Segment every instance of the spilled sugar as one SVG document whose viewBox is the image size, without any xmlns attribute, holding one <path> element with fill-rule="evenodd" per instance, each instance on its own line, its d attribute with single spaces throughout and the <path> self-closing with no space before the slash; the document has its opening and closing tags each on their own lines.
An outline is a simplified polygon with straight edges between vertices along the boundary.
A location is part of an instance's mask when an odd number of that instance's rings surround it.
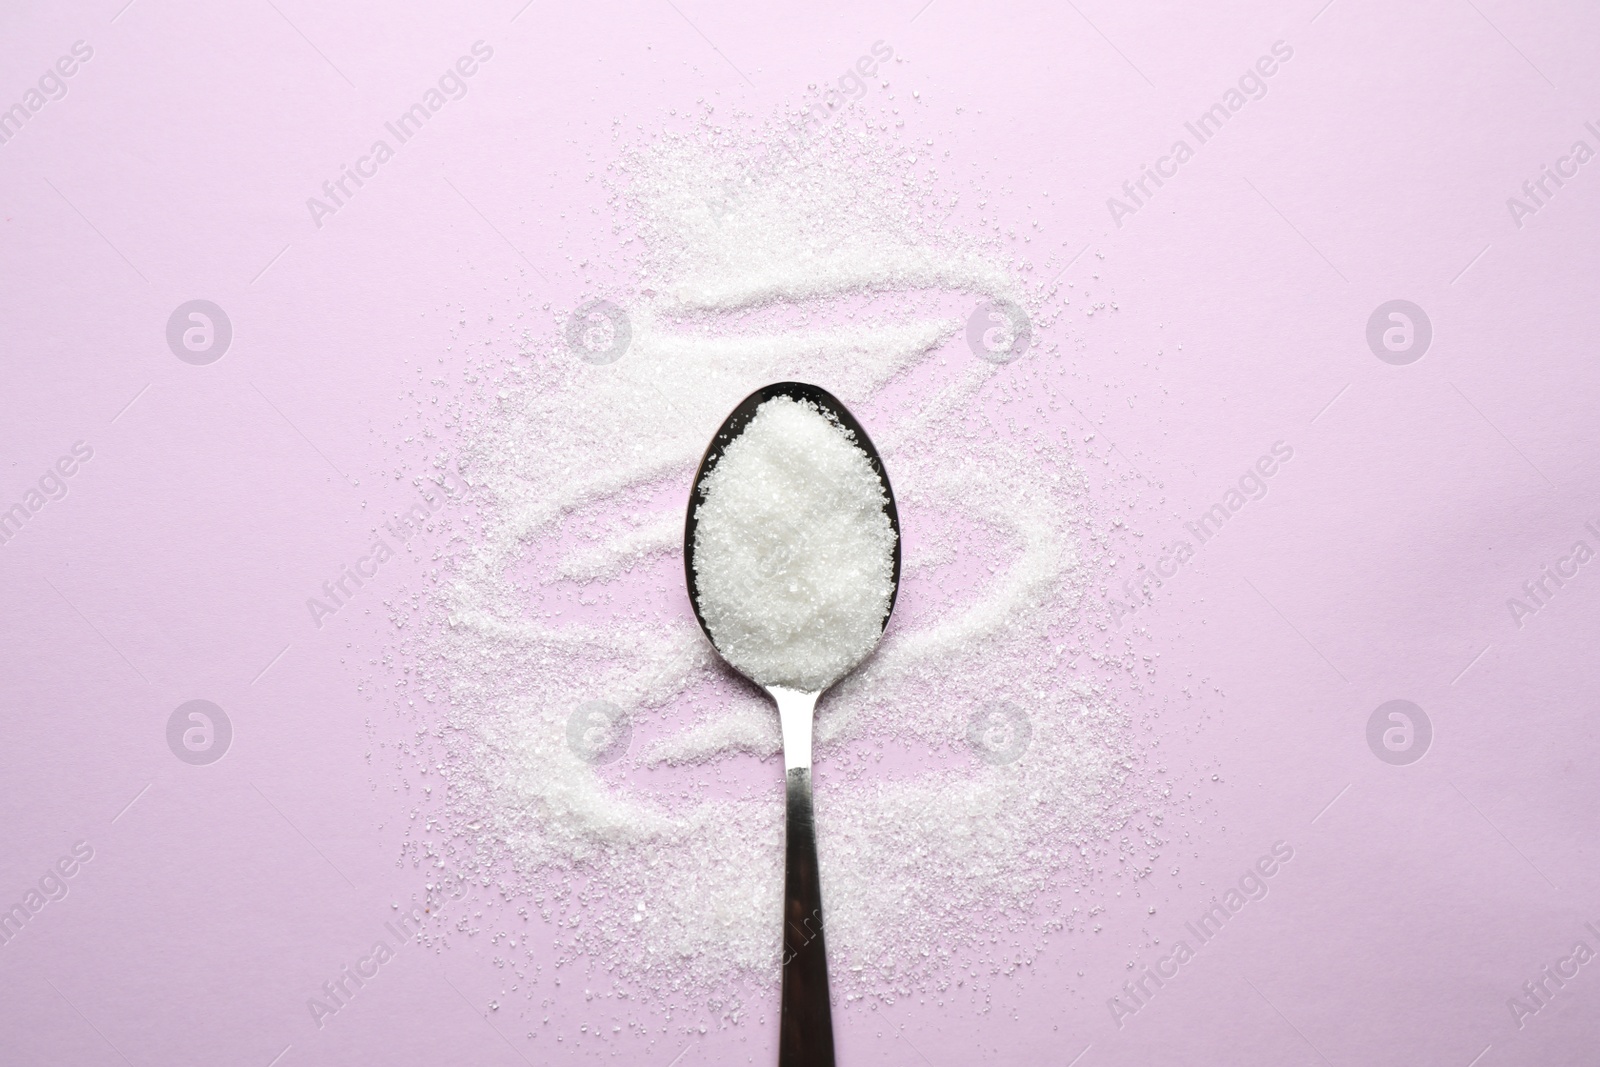
<svg viewBox="0 0 1600 1067">
<path fill-rule="evenodd" d="M 779 976 L 783 799 L 777 718 L 764 695 L 734 681 L 698 630 L 682 596 L 682 492 L 712 431 L 741 398 L 771 380 L 814 380 L 884 428 L 873 436 L 894 479 L 906 541 L 898 606 L 876 653 L 821 701 L 816 728 L 820 862 L 828 895 L 832 983 L 842 1003 L 922 992 L 949 996 L 973 974 L 1013 973 L 1051 931 L 1081 921 L 1073 896 L 1037 911 L 1044 893 L 1085 884 L 1100 841 L 1127 819 L 1136 756 L 1124 710 L 1075 668 L 1083 595 L 1096 576 L 1079 551 L 1091 531 L 1087 487 L 1067 440 L 1059 398 L 1030 362 L 1052 358 L 1044 344 L 1008 368 L 974 357 L 960 338 L 975 302 L 1003 298 L 1028 308 L 1040 337 L 1064 305 L 1055 288 L 1032 284 L 1001 247 L 944 223 L 952 201 L 888 129 L 835 127 L 807 139 L 780 125 L 730 124 L 659 136 L 625 151 L 613 168 L 619 224 L 637 276 L 606 294 L 627 311 L 632 341 L 620 361 L 594 367 L 566 348 L 560 321 L 523 336 L 517 353 L 486 357 L 486 401 L 454 430 L 483 524 L 424 602 L 405 686 L 431 713 L 408 744 L 425 783 L 440 775 L 448 787 L 406 839 L 405 856 L 450 885 L 527 908 L 537 951 L 520 919 L 500 927 L 522 945 L 511 966 L 524 982 L 552 957 L 631 999 L 698 1004 L 737 1023 L 742 995 L 771 996 Z M 631 721 L 632 745 L 619 762 L 597 767 L 572 745 L 569 719 L 594 699 L 615 704 Z M 579 581 L 588 612 L 573 618 L 537 607 L 564 581 Z M 995 406 L 1022 398 L 1042 419 L 997 419 Z M 1028 727 L 996 742 L 988 725 L 1019 714 Z"/>
<path fill-rule="evenodd" d="M 737 669 L 755 682 L 818 693 L 865 659 L 879 640 L 893 595 L 895 532 L 884 509 L 888 499 L 878 475 L 851 433 L 809 402 L 778 396 L 763 403 L 700 483 L 701 500 L 696 506 L 694 565 L 700 610 L 717 650 Z"/>
</svg>

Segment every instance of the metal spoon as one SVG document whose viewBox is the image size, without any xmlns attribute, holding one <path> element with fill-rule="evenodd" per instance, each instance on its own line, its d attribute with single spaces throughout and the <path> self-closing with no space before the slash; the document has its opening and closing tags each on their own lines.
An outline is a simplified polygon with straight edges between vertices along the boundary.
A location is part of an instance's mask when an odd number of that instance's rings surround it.
<svg viewBox="0 0 1600 1067">
<path fill-rule="evenodd" d="M 806 692 L 775 685 L 762 686 L 775 702 L 779 713 L 786 773 L 786 864 L 779 1067 L 834 1067 L 835 1063 L 812 798 L 811 757 L 814 709 L 822 691 Z M 863 428 L 835 397 L 815 385 L 785 381 L 759 389 L 739 404 L 716 432 L 700 464 L 692 486 L 685 527 L 684 558 L 689 597 L 703 631 L 715 647 L 716 642 L 701 612 L 694 564 L 695 538 L 702 480 L 716 464 L 728 444 L 741 435 L 761 405 L 777 396 L 811 402 L 853 433 L 855 444 L 865 452 L 886 493 L 885 510 L 895 534 L 890 613 L 897 593 L 901 567 L 900 531 L 893 493 L 880 458 Z"/>
</svg>

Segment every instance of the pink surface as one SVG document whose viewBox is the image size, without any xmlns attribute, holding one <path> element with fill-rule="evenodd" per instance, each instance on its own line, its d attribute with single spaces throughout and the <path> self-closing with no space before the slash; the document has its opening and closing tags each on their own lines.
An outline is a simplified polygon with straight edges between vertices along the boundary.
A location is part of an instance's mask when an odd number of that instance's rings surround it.
<svg viewBox="0 0 1600 1067">
<path fill-rule="evenodd" d="M 1521 190 L 1583 141 L 1600 150 L 1599 11 L 1579 4 L 1471 2 L 1182 5 L 930 5 L 498 4 L 321 7 L 294 0 L 223 5 L 114 0 L 84 8 L 13 4 L 0 14 L 0 106 L 10 106 L 80 40 L 93 52 L 0 150 L 4 351 L 0 509 L 25 499 L 59 457 L 93 451 L 0 549 L 5 828 L 0 904 L 22 901 L 61 858 L 93 851 L 0 949 L 0 1060 L 21 1064 L 568 1062 L 771 1063 L 775 1027 L 629 1029 L 625 1006 L 584 997 L 581 981 L 510 999 L 495 947 L 461 932 L 440 949 L 408 944 L 319 1028 L 305 1002 L 399 926 L 427 879 L 396 859 L 410 805 L 375 749 L 397 729 L 379 666 L 385 608 L 438 547 L 420 537 L 319 630 L 304 603 L 411 501 L 397 443 L 427 426 L 427 382 L 460 368 L 457 315 L 576 301 L 563 240 L 589 233 L 616 121 L 652 129 L 662 109 L 797 104 L 882 39 L 906 62 L 890 74 L 963 173 L 970 160 L 1012 193 L 1000 210 L 1078 260 L 1066 276 L 1104 301 L 1070 359 L 1091 470 L 1130 465 L 1149 483 L 1139 562 L 1150 566 L 1277 441 L 1294 449 L 1268 485 L 1121 623 L 1133 657 L 1153 656 L 1172 773 L 1205 822 L 1127 828 L 1131 860 L 1156 868 L 1137 907 L 1113 898 L 1098 931 L 1065 935 L 985 999 L 938 1008 L 915 999 L 839 1013 L 841 1063 L 1543 1064 L 1588 1062 L 1600 1037 L 1600 966 L 1573 948 L 1600 950 L 1600 869 L 1593 856 L 1600 564 L 1587 563 L 1521 619 L 1506 604 L 1581 541 L 1600 550 L 1600 483 L 1593 426 L 1600 162 L 1531 198 Z M 304 203 L 480 39 L 493 49 L 456 99 L 319 228 Z M 1280 40 L 1293 56 L 1137 210 L 1115 219 L 1107 203 Z M 1129 1015 L 1107 1007 L 1277 841 L 1294 850 L 1250 902 Z M 1420 361 L 1382 362 L 1366 342 L 1369 315 L 1397 298 L 1424 308 L 1434 335 Z M 1368 748 L 1368 718 L 1396 698 L 1415 702 L 1433 726 L 1425 758 L 1395 766 Z M 220 762 L 192 765 L 167 744 L 173 710 L 199 698 L 224 709 L 233 737 Z M 225 310 L 233 336 L 220 360 L 195 366 L 168 347 L 168 317 L 196 298 Z"/>
</svg>

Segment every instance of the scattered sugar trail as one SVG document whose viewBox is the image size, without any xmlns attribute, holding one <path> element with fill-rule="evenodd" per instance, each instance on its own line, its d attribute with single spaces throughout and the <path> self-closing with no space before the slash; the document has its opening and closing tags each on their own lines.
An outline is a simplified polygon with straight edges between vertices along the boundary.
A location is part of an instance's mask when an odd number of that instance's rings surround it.
<svg viewBox="0 0 1600 1067">
<path fill-rule="evenodd" d="M 830 692 L 819 711 L 817 819 L 835 989 L 848 1001 L 952 986 L 955 962 L 1023 924 L 1035 901 L 1126 815 L 1131 746 L 1124 710 L 1068 669 L 1055 633 L 1075 623 L 1090 578 L 1078 550 L 1088 520 L 1086 483 L 1063 435 L 997 424 L 985 413 L 984 391 L 1004 369 L 969 355 L 940 296 L 1010 299 L 1045 316 L 1039 294 L 993 248 L 939 224 L 945 213 L 931 180 L 913 175 L 892 139 L 840 127 L 806 141 L 772 126 L 751 131 L 732 126 L 659 137 L 626 153 L 617 168 L 620 204 L 636 239 L 637 282 L 614 296 L 629 312 L 632 342 L 619 362 L 597 367 L 573 358 L 558 333 L 526 339 L 524 359 L 496 390 L 492 407 L 462 432 L 462 463 L 474 476 L 485 527 L 432 607 L 431 649 L 417 676 L 444 696 L 431 734 L 450 798 L 442 829 L 452 845 L 427 852 L 441 876 L 482 882 L 509 861 L 514 890 L 537 902 L 562 961 L 587 957 L 643 995 L 707 994 L 746 977 L 766 989 L 777 983 L 782 872 L 782 788 L 731 798 L 697 788 L 656 794 L 642 772 L 622 781 L 574 753 L 567 727 L 575 706 L 598 695 L 663 735 L 635 742 L 622 767 L 717 767 L 778 751 L 777 716 L 763 696 L 733 685 L 690 615 L 619 606 L 601 622 L 552 618 L 529 611 L 529 583 L 573 578 L 646 604 L 652 563 L 679 565 L 683 494 L 711 432 L 752 389 L 784 378 L 818 382 L 858 412 L 918 380 L 915 401 L 889 404 L 871 428 L 893 478 L 906 540 L 902 600 L 877 652 Z M 974 715 L 1001 705 L 1021 714 L 1025 732 L 972 745 Z M 932 750 L 931 769 L 910 776 L 875 773 L 870 752 Z M 842 322 L 819 300 L 877 300 Z"/>
</svg>

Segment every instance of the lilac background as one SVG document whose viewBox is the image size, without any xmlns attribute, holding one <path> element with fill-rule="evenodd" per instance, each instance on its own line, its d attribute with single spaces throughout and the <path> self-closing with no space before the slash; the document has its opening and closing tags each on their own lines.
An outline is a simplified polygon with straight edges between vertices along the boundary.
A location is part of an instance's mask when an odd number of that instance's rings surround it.
<svg viewBox="0 0 1600 1067">
<path fill-rule="evenodd" d="M 1600 120 L 1599 11 L 1587 5 L 1469 0 L 1289 4 L 829 5 L 471 3 L 443 6 L 116 0 L 98 5 L 9 4 L 0 15 L 0 105 L 8 106 L 79 39 L 95 54 L 0 153 L 3 507 L 80 439 L 95 455 L 0 552 L 4 811 L 0 904 L 14 901 L 80 838 L 95 856 L 0 953 L 0 1049 L 7 1064 L 568 1062 L 772 1062 L 774 1027 L 611 1035 L 619 1011 L 565 985 L 525 1018 L 487 944 L 461 936 L 445 952 L 409 947 L 320 1031 L 304 1000 L 368 947 L 423 877 L 394 863 L 406 805 L 368 756 L 387 706 L 368 669 L 386 598 L 423 567 L 427 544 L 392 562 L 333 623 L 314 630 L 303 602 L 411 498 L 394 471 L 394 441 L 419 428 L 424 381 L 453 367 L 451 301 L 573 303 L 559 240 L 589 228 L 616 116 L 635 124 L 704 96 L 757 111 L 799 102 L 882 38 L 906 61 L 889 75 L 937 112 L 985 116 L 941 143 L 1015 189 L 1015 218 L 1050 189 L 1049 239 L 1115 281 L 1115 327 L 1086 323 L 1078 411 L 1159 489 L 1160 521 L 1146 524 L 1146 563 L 1278 439 L 1294 446 L 1294 461 L 1124 627 L 1137 655 L 1159 654 L 1172 763 L 1205 808 L 1204 847 L 1163 846 L 1150 887 L 1158 911 L 1112 907 L 1100 933 L 1064 937 L 984 1003 L 844 1010 L 837 1021 L 843 1063 L 1578 1064 L 1600 1039 L 1600 962 L 1518 1029 L 1506 1001 L 1600 922 L 1593 713 L 1600 588 L 1592 563 L 1519 629 L 1505 601 L 1600 519 L 1593 425 L 1600 163 L 1590 163 L 1519 229 L 1505 202 Z M 303 203 L 478 38 L 495 49 L 469 88 L 319 230 Z M 1281 838 L 1296 857 L 1149 1005 L 1118 1028 L 1105 1002 L 1257 857 Z M 1104 202 L 1280 38 L 1295 57 L 1138 213 L 1115 228 Z M 1394 697 L 1419 703 L 1436 731 L 1426 758 L 1406 768 L 1380 763 L 1364 741 L 1371 710 Z M 180 363 L 163 338 L 172 309 L 194 297 L 217 301 L 234 323 L 232 347 L 212 366 Z M 221 704 L 236 733 L 221 763 L 189 767 L 166 748 L 167 716 L 193 697 Z M 1425 308 L 1435 339 L 1419 363 L 1387 366 L 1365 345 L 1367 315 L 1394 297 Z"/>
</svg>

